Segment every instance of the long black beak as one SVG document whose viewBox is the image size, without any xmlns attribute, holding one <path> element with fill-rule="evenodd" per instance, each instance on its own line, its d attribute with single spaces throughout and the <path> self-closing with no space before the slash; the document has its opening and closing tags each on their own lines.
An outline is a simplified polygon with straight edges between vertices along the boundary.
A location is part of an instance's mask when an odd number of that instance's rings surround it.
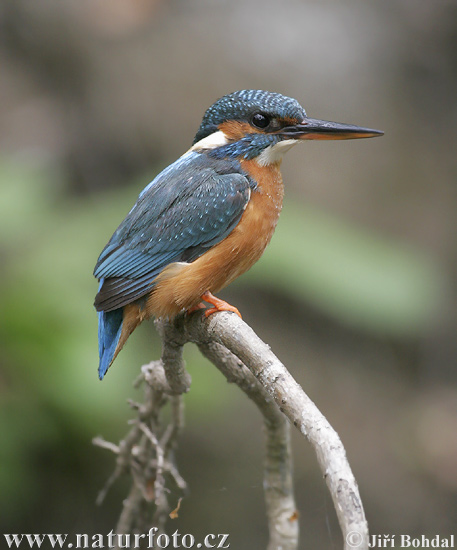
<svg viewBox="0 0 457 550">
<path fill-rule="evenodd" d="M 305 118 L 301 123 L 293 126 L 283 128 L 279 133 L 286 139 L 317 140 L 332 140 L 351 139 L 375 137 L 383 135 L 383 131 L 346 124 L 327 121 L 309 118 Z"/>
</svg>

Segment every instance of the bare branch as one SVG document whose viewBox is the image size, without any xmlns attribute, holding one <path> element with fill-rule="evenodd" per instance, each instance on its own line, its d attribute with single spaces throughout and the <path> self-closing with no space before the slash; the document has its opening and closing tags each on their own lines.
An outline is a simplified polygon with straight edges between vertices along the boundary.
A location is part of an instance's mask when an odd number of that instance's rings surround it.
<svg viewBox="0 0 457 550">
<path fill-rule="evenodd" d="M 115 454 L 119 454 L 119 447 L 112 443 L 107 441 L 100 437 L 96 437 L 92 439 L 92 441 L 93 445 L 110 450 L 111 451 Z"/>
<path fill-rule="evenodd" d="M 232 352 L 251 372 L 289 420 L 308 440 L 314 448 L 321 469 L 332 497 L 345 543 L 345 549 L 350 549 L 351 533 L 356 532 L 362 541 L 357 548 L 364 550 L 368 549 L 368 528 L 357 484 L 350 468 L 343 445 L 338 435 L 316 406 L 268 347 L 254 332 L 251 328 L 234 314 L 223 312 L 205 319 L 199 314 L 176 319 L 175 325 L 188 334 L 186 339 L 200 345 L 215 342 L 220 344 Z"/>
<path fill-rule="evenodd" d="M 199 348 L 204 356 L 208 358 L 222 372 L 229 382 L 236 383 L 257 406 L 263 415 L 266 434 L 266 453 L 264 471 L 264 486 L 266 505 L 270 536 L 268 550 L 294 550 L 298 547 L 299 527 L 293 491 L 292 465 L 289 423 L 264 388 L 245 365 L 232 353 L 220 344 L 212 342 L 199 344 Z"/>
<path fill-rule="evenodd" d="M 359 550 L 368 550 L 368 528 L 357 486 L 340 439 L 323 415 L 265 343 L 260 340 L 250 327 L 235 315 L 223 311 L 205 319 L 200 313 L 178 317 L 173 322 L 158 320 L 156 325 L 162 339 L 162 360 L 153 362 L 143 367 L 140 380 L 145 381 L 145 401 L 144 405 L 132 404 L 138 415 L 127 437 L 116 446 L 97 438 L 93 442 L 117 454 L 116 469 L 102 492 L 103 497 L 111 483 L 125 471 L 130 470 L 134 483 L 124 506 L 118 525 L 118 532 L 127 533 L 139 529 L 145 532 L 150 525 L 163 529 L 169 509 L 166 496 L 165 473 L 169 476 L 180 490 L 187 487 L 172 461 L 170 453 L 183 426 L 183 404 L 181 395 L 190 389 L 190 377 L 186 371 L 182 355 L 185 342 L 195 342 L 201 351 L 226 377 L 229 382 L 236 383 L 257 406 L 263 415 L 266 433 L 266 453 L 264 481 L 270 536 L 268 550 L 296 550 L 298 543 L 298 516 L 293 495 L 292 468 L 289 420 L 312 445 L 331 494 L 345 542 L 344 549 L 349 550 L 355 533 Z M 171 400 L 171 421 L 165 430 L 160 428 L 159 416 L 161 408 Z M 152 498 L 156 507 L 152 519 L 147 513 L 147 504 Z"/>
<path fill-rule="evenodd" d="M 185 369 L 185 364 L 183 358 L 183 347 L 186 342 L 183 333 L 177 331 L 171 323 L 162 322 L 157 319 L 155 323 L 162 340 L 162 363 L 171 392 L 178 395 L 189 391 L 191 382 L 191 378 L 189 374 Z"/>
<path fill-rule="evenodd" d="M 167 393 L 173 393 L 165 374 L 166 370 L 160 361 L 155 361 L 142 367 L 142 373 L 135 383 L 136 387 L 143 381 L 145 395 L 143 404 L 129 400 L 130 407 L 137 413 L 137 418 L 129 422 L 132 426 L 126 437 L 117 446 L 100 438 L 94 438 L 94 444 L 114 452 L 117 456 L 115 469 L 97 498 L 98 505 L 102 502 L 111 486 L 122 474 L 129 472 L 133 480 L 129 496 L 124 500 L 122 511 L 115 532 L 122 534 L 147 531 L 152 525 L 162 532 L 170 510 L 166 494 L 170 491 L 167 486 L 168 480 L 172 481 L 181 493 L 188 488 L 173 462 L 171 451 L 176 444 L 176 440 L 183 425 L 183 411 L 182 396 L 168 396 Z M 166 429 L 161 424 L 160 417 L 161 409 L 171 401 L 171 422 Z M 173 370 L 173 361 L 168 368 Z"/>
</svg>

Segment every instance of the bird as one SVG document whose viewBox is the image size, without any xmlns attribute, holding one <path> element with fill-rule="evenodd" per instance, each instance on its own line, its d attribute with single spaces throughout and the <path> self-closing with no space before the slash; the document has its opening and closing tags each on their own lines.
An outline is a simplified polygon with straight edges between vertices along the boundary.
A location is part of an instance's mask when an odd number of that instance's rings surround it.
<svg viewBox="0 0 457 550">
<path fill-rule="evenodd" d="M 100 254 L 94 270 L 99 286 L 94 305 L 98 313 L 99 363 L 98 375 L 102 379 L 133 331 L 143 320 L 155 317 L 172 319 L 181 313 L 203 309 L 206 317 L 218 311 L 229 311 L 241 316 L 238 309 L 214 295 L 250 268 L 261 256 L 273 235 L 282 206 L 284 190 L 280 167 L 283 154 L 296 144 L 305 140 L 348 139 L 381 136 L 383 131 L 310 118 L 297 100 L 277 93 L 260 90 L 240 90 L 221 97 L 207 109 L 191 146 L 184 154 L 155 177 L 140 194 L 136 202 Z"/>
</svg>

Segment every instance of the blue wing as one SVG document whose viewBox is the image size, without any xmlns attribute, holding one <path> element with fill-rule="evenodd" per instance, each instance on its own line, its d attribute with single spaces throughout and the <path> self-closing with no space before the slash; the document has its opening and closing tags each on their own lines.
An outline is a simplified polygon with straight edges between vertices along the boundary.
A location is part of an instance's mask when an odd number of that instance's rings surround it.
<svg viewBox="0 0 457 550">
<path fill-rule="evenodd" d="M 239 221 L 249 199 L 252 183 L 236 161 L 216 161 L 201 153 L 189 152 L 162 172 L 140 195 L 136 204 L 118 228 L 101 254 L 95 267 L 94 274 L 102 282 L 95 301 L 97 311 L 112 311 L 140 298 L 153 288 L 151 282 L 169 263 L 181 261 L 191 262 L 227 236 Z"/>
</svg>

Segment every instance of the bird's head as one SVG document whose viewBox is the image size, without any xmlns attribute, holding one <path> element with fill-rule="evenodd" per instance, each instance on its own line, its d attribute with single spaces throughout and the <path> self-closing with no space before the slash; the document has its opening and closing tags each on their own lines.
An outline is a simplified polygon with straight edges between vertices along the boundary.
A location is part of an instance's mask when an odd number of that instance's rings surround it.
<svg viewBox="0 0 457 550">
<path fill-rule="evenodd" d="M 332 139 L 348 139 L 372 137 L 383 135 L 381 131 L 350 125 L 309 118 L 301 105 L 294 99 L 275 93 L 259 90 L 242 90 L 224 96 L 218 100 L 206 111 L 193 143 L 193 150 L 208 150 L 212 156 L 219 158 L 235 158 L 247 160 L 255 159 L 262 165 L 274 164 L 281 160 L 283 153 L 301 140 Z"/>
</svg>

